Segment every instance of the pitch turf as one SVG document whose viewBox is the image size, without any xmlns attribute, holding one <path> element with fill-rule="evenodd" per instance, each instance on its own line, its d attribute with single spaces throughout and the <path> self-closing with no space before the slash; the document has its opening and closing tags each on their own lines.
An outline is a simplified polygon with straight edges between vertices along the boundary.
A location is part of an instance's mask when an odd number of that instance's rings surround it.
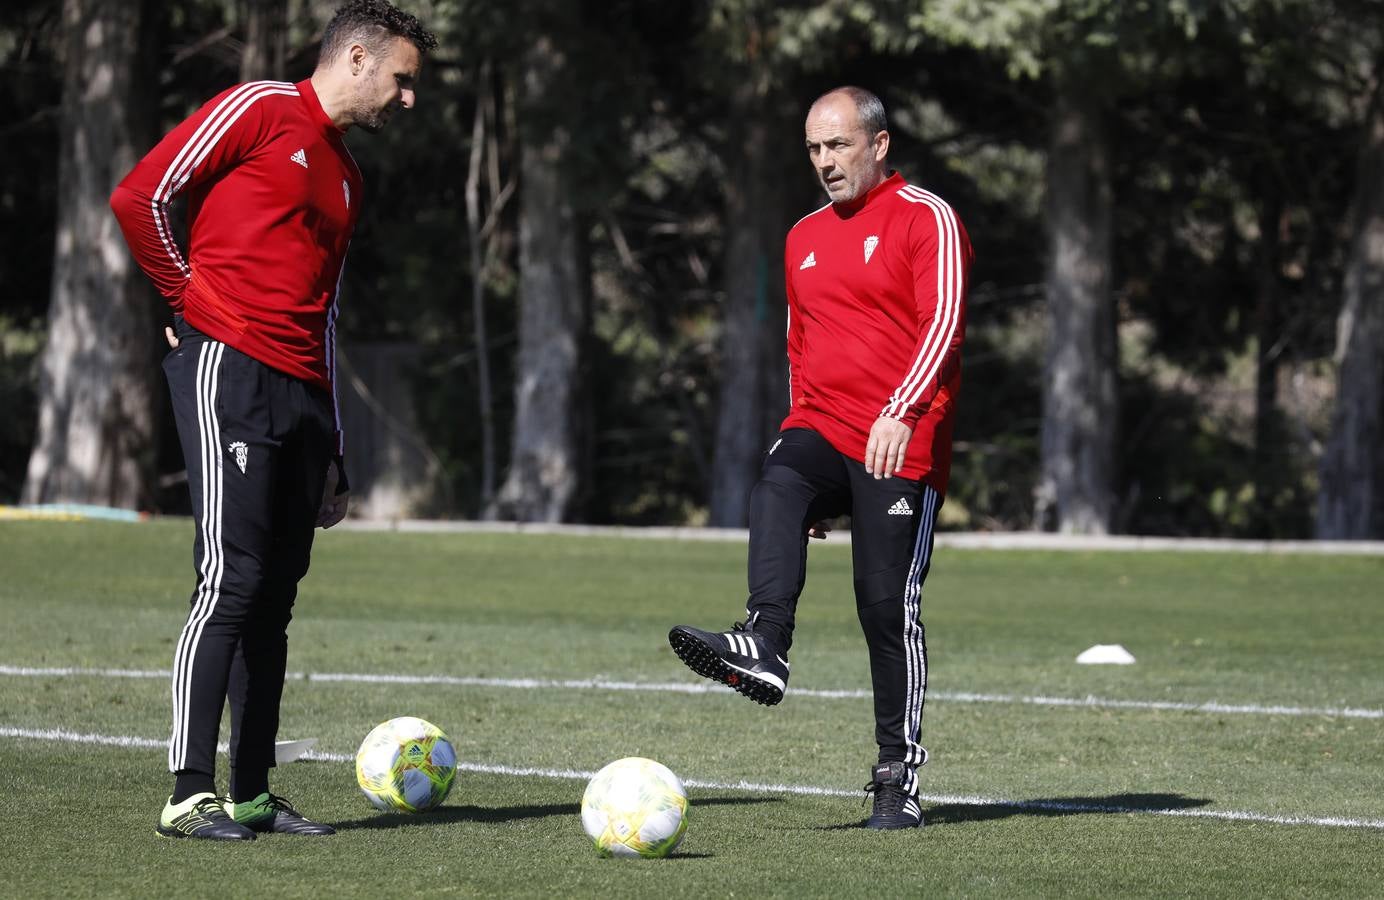
<svg viewBox="0 0 1384 900">
<path fill-rule="evenodd" d="M 169 698 L 166 671 L 191 585 L 189 522 L 137 524 L 0 522 L 0 865 L 5 896 L 744 896 L 1379 896 L 1384 879 L 1384 662 L 1384 562 L 1381 558 L 1151 553 L 1059 553 L 938 550 L 924 597 L 932 691 L 923 723 L 933 761 L 922 770 L 928 828 L 902 835 L 865 832 L 860 795 L 873 754 L 866 657 L 850 598 L 849 551 L 814 543 L 787 699 L 769 711 L 727 691 L 677 692 L 699 683 L 673 656 L 664 638 L 670 625 L 728 626 L 742 609 L 743 545 L 525 535 L 330 533 L 321 536 L 290 632 L 290 667 L 281 738 L 317 737 L 328 760 L 292 762 L 275 772 L 274 788 L 342 833 L 320 840 L 275 836 L 233 847 L 158 839 L 152 826 L 169 784 L 163 769 Z M 653 756 L 691 782 L 689 832 L 672 860 L 598 860 L 577 819 L 583 773 L 623 755 Z M 424 816 L 378 815 L 357 792 L 347 758 L 374 723 L 398 714 L 422 715 L 448 730 L 465 765 L 446 807 Z M 1139 658 L 1134 667 L 1074 666 L 1075 654 L 1094 643 L 1122 643 Z M 449 676 L 448 683 L 353 681 L 312 676 Z M 1240 711 L 1184 709 L 1213 701 Z"/>
</svg>

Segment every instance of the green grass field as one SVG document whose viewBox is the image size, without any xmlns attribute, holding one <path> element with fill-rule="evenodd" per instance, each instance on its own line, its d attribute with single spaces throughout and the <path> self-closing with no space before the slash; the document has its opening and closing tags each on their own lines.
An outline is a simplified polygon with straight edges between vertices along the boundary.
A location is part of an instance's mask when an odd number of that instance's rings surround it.
<svg viewBox="0 0 1384 900">
<path fill-rule="evenodd" d="M 869 833 L 861 798 L 874 752 L 866 657 L 851 601 L 849 551 L 841 541 L 813 546 L 787 699 L 770 710 L 723 690 L 676 691 L 700 683 L 667 649 L 670 625 L 728 626 L 743 610 L 745 549 L 738 544 L 538 535 L 335 532 L 322 535 L 290 629 L 290 670 L 280 738 L 316 737 L 329 760 L 292 762 L 275 772 L 274 789 L 341 830 L 329 840 L 269 836 L 241 847 L 159 839 L 152 826 L 171 782 L 164 771 L 170 692 L 167 671 L 192 584 L 190 522 L 138 524 L 0 522 L 0 894 L 16 897 L 701 896 L 1221 896 L 1356 897 L 1384 895 L 1384 558 L 1187 553 L 1069 553 L 938 550 L 923 599 L 931 668 L 924 740 L 934 757 L 922 771 L 928 827 L 913 833 Z M 579 824 L 583 775 L 627 754 L 658 758 L 691 784 L 688 834 L 675 857 L 662 861 L 599 860 Z M 465 767 L 441 810 L 413 817 L 377 814 L 357 791 L 348 758 L 373 724 L 402 713 L 423 716 L 448 730 Z M 1075 654 L 1095 643 L 1123 643 L 1139 660 L 1135 666 L 1075 666 Z M 312 678 L 316 675 L 450 676 L 443 684 Z"/>
</svg>

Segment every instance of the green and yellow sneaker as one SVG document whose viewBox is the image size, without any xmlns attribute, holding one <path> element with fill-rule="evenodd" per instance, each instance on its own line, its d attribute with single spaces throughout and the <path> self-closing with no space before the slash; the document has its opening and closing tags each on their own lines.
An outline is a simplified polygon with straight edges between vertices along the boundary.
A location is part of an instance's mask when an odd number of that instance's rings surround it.
<svg viewBox="0 0 1384 900">
<path fill-rule="evenodd" d="M 282 797 L 266 792 L 247 802 L 235 803 L 224 799 L 225 811 L 237 823 L 256 832 L 266 832 L 307 835 L 330 835 L 335 833 L 335 829 L 328 825 L 311 821 L 301 815 Z"/>
<path fill-rule="evenodd" d="M 234 821 L 223 808 L 226 798 L 220 798 L 209 792 L 194 795 L 181 803 L 174 806 L 170 797 L 161 814 L 157 830 L 160 835 L 179 838 L 186 837 L 217 840 L 254 840 L 256 836 L 252 830 Z"/>
</svg>

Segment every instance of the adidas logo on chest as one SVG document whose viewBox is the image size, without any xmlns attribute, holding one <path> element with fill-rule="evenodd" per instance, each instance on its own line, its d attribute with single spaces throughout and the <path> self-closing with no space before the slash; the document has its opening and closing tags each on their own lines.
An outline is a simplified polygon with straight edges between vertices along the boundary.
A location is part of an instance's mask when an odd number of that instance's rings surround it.
<svg viewBox="0 0 1384 900">
<path fill-rule="evenodd" d="M 868 266 L 875 255 L 881 241 L 880 236 L 876 234 L 872 234 L 864 238 L 862 248 L 864 265 Z M 801 261 L 799 267 L 800 271 L 815 267 L 819 264 L 816 258 L 815 250 L 808 253 Z"/>
</svg>

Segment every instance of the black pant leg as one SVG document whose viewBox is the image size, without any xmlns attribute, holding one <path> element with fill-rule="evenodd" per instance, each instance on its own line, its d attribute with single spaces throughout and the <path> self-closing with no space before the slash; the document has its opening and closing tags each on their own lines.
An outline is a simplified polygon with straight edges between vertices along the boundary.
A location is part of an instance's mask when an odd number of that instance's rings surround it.
<svg viewBox="0 0 1384 900">
<path fill-rule="evenodd" d="M 920 612 L 922 587 L 930 567 L 933 533 L 941 498 L 932 487 L 898 478 L 876 479 L 865 472 L 863 465 L 852 460 L 849 464 L 853 483 L 852 542 L 857 612 L 869 650 L 880 761 L 903 761 L 915 767 L 926 761 L 927 754 L 921 743 L 921 722 L 928 677 L 927 647 Z"/>
<path fill-rule="evenodd" d="M 807 528 L 819 520 L 843 514 L 848 508 L 849 482 L 842 456 L 820 435 L 808 429 L 789 429 L 782 433 L 765 457 L 759 480 L 752 490 L 749 517 L 748 588 L 747 614 L 754 620 L 756 629 L 777 639 L 785 653 L 791 644 L 796 605 L 804 585 L 807 553 Z"/>
<path fill-rule="evenodd" d="M 308 571 L 316 519 L 321 504 L 327 468 L 331 460 L 334 423 L 328 395 L 297 380 L 276 372 L 270 374 L 272 404 L 277 419 L 286 426 L 277 455 L 276 476 L 271 507 L 271 536 L 268 546 L 259 598 L 245 624 L 230 677 L 229 694 L 232 709 L 230 747 L 231 766 L 239 771 L 272 769 L 287 659 L 287 630 L 300 581 Z"/>
<path fill-rule="evenodd" d="M 265 387 L 265 367 L 221 343 L 184 330 L 181 343 L 163 362 L 187 469 L 196 531 L 194 553 L 197 581 L 186 620 L 175 649 L 172 684 L 173 721 L 169 752 L 169 770 L 214 774 L 217 738 L 232 662 L 247 618 L 251 615 L 261 587 L 270 531 L 270 505 L 275 479 L 276 440 Z"/>
</svg>

